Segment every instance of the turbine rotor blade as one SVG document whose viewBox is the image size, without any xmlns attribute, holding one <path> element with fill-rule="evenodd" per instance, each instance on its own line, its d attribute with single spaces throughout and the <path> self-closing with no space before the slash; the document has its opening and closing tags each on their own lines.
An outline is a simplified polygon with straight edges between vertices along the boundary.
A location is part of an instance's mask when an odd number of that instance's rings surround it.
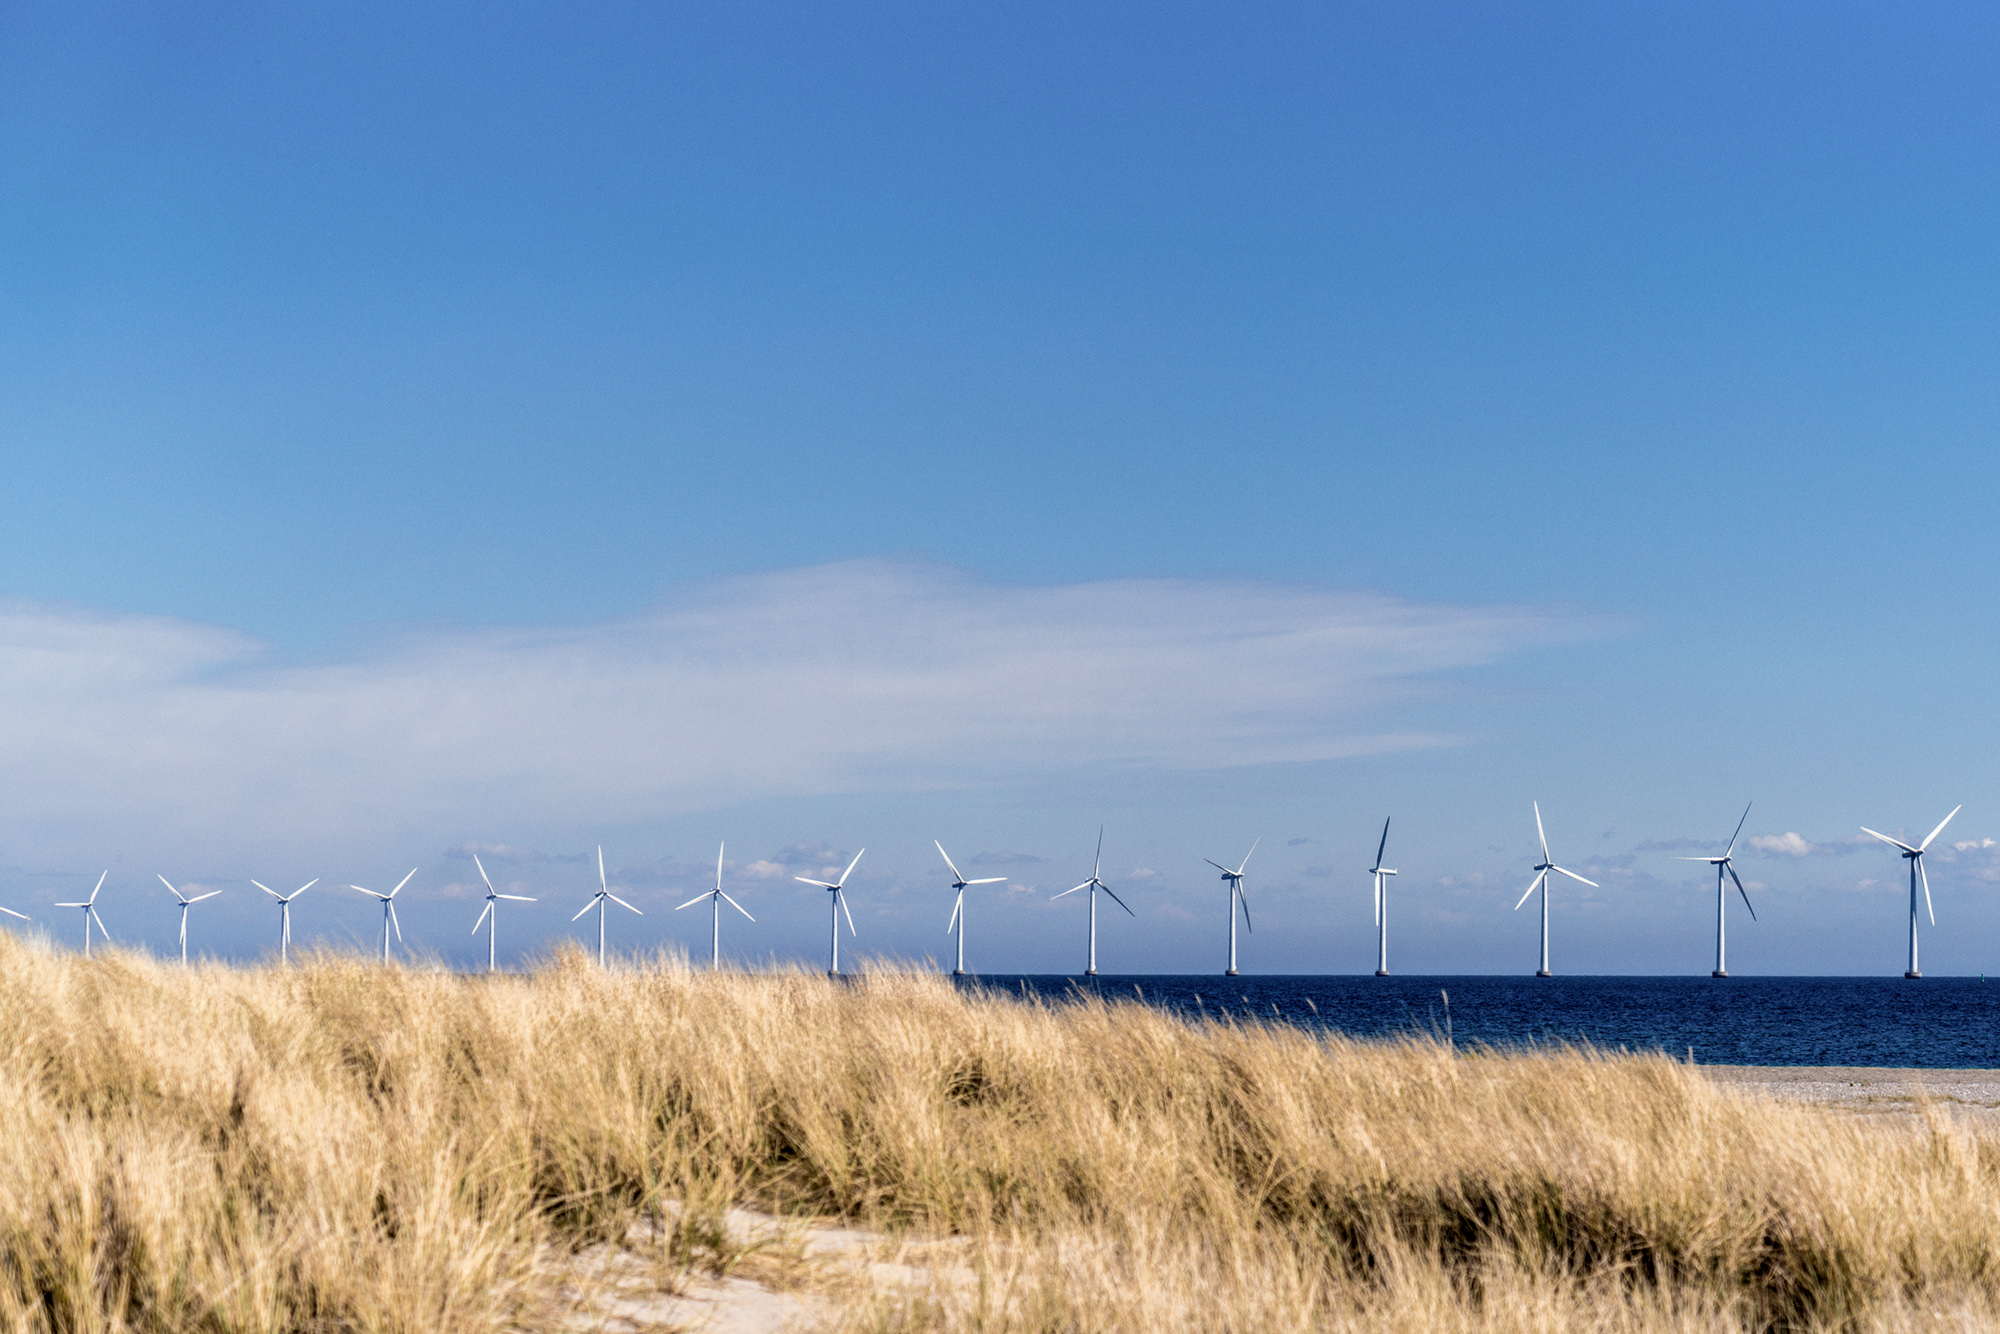
<svg viewBox="0 0 2000 1334">
<path fill-rule="evenodd" d="M 1098 881 L 1098 887 L 1123 909 L 1136 918 L 1136 913 L 1106 885 Z"/>
<path fill-rule="evenodd" d="M 831 890 L 838 888 L 835 884 L 821 880 L 798 876 L 794 876 L 795 880 Z"/>
<path fill-rule="evenodd" d="M 490 893 L 493 892 L 494 888 L 490 878 L 484 870 L 483 864 L 475 852 L 474 857 L 475 863 Z"/>
<path fill-rule="evenodd" d="M 1101 824 L 1093 868 L 1093 880 L 1097 880 L 1101 867 L 1101 855 L 1104 826 Z"/>
<path fill-rule="evenodd" d="M 1225 878 L 1233 877 L 1236 873 L 1218 863 L 1213 862 L 1211 859 L 1203 858 L 1205 862 L 1222 872 Z"/>
<path fill-rule="evenodd" d="M 403 939 L 398 918 L 392 903 L 385 899 L 385 902 L 390 923 L 394 929 L 397 941 L 400 943 Z"/>
<path fill-rule="evenodd" d="M 1924 892 L 1927 914 L 1929 916 L 1931 925 L 1935 926 L 1934 910 L 1932 909 L 1930 892 L 1928 886 L 1927 873 L 1923 868 L 1920 856 L 1916 861 L 1919 878 Z"/>
<path fill-rule="evenodd" d="M 844 886 L 845 881 L 858 863 L 865 851 L 865 847 L 857 853 L 854 858 L 843 872 L 839 878 L 839 885 Z"/>
<path fill-rule="evenodd" d="M 643 915 L 643 912 L 614 894 L 610 894 L 607 890 L 606 897 L 638 915 Z"/>
<path fill-rule="evenodd" d="M 188 902 L 177 888 L 162 875 L 157 876 L 181 902 Z"/>
<path fill-rule="evenodd" d="M 219 895 L 222 891 L 219 889 L 184 900 L 187 904 L 197 903 L 206 899 Z"/>
<path fill-rule="evenodd" d="M 1549 853 L 1545 831 L 1539 811 L 1538 800 L 1534 805 L 1534 811 L 1540 840 L 1543 852 L 1544 863 L 1551 860 Z"/>
<path fill-rule="evenodd" d="M 488 915 L 492 913 L 494 906 L 492 901 L 488 900 L 483 907 L 481 913 L 472 930 L 471 934 L 476 935 L 485 921 Z"/>
<path fill-rule="evenodd" d="M 1558 866 L 1552 866 L 1551 869 L 1581 883 L 1594 887 L 1601 887 L 1597 883 Z"/>
<path fill-rule="evenodd" d="M 1732 867 L 1726 868 L 1731 879 L 1736 885 L 1743 900 L 1753 919 L 1757 920 L 1755 912 L 1743 883 Z"/>
<path fill-rule="evenodd" d="M 955 928 L 963 905 L 963 894 L 961 890 L 956 899 L 954 907 L 948 921 L 947 928 L 947 934 L 951 934 Z"/>
<path fill-rule="evenodd" d="M 1253 840 L 1252 847 L 1243 860 L 1236 869 L 1236 874 L 1240 877 L 1250 858 L 1261 841 L 1261 834 Z"/>
<path fill-rule="evenodd" d="M 265 892 L 282 901 L 283 897 L 273 890 L 252 878 L 251 883 Z"/>
<path fill-rule="evenodd" d="M 593 896 L 593 898 L 576 914 L 571 919 L 573 923 L 598 904 L 599 896 Z"/>
<path fill-rule="evenodd" d="M 499 899 L 503 899 L 513 901 L 538 902 L 538 899 L 533 897 L 502 893 L 498 893 L 493 896 Z"/>
<path fill-rule="evenodd" d="M 676 908 L 675 911 L 679 911 L 696 904 L 700 902 L 704 899 L 713 898 L 715 891 L 704 891 Z"/>
<path fill-rule="evenodd" d="M 1093 882 L 1091 880 L 1084 883 L 1061 892 L 1051 898 L 1050 902 L 1073 893 L 1089 888 Z"/>
<path fill-rule="evenodd" d="M 108 869 L 100 875 L 100 879 L 97 883 L 89 897 L 92 904 L 101 890 L 103 884 L 108 876 Z"/>
<path fill-rule="evenodd" d="M 607 889 L 606 877 L 602 849 L 600 844 L 597 849 L 597 858 L 599 862 L 600 872 L 600 883 L 601 889 Z"/>
<path fill-rule="evenodd" d="M 0 907 L 0 913 L 4 913 L 24 920 L 31 920 L 27 915 L 8 908 Z"/>
<path fill-rule="evenodd" d="M 1009 877 L 994 877 L 990 878 L 981 878 L 963 882 L 968 885 L 979 885 L 993 883 L 1004 883 Z"/>
<path fill-rule="evenodd" d="M 850 929 L 850 936 L 858 936 L 852 917 L 843 893 L 836 890 L 835 895 L 836 901 L 846 919 Z"/>
<path fill-rule="evenodd" d="M 754 922 L 756 919 L 750 914 L 738 903 L 730 896 L 723 892 L 720 897 L 728 903 L 748 919 Z"/>
<path fill-rule="evenodd" d="M 102 922 L 101 918 L 96 912 L 93 906 L 87 910 L 87 915 L 96 922 L 98 928 L 108 943 L 109 940 L 109 934 L 108 930 Z"/>
<path fill-rule="evenodd" d="M 941 843 L 934 839 L 934 843 L 956 880 L 964 880 L 962 874 L 942 848 Z"/>
<path fill-rule="evenodd" d="M 1246 929 L 1254 933 L 1254 928 L 1251 923 L 1250 913 L 1247 904 L 1247 897 L 1238 885 L 1235 890 L 1236 897 L 1243 913 Z"/>
<path fill-rule="evenodd" d="M 1725 850 L 1725 857 L 1729 856 L 1745 822 L 1747 822 L 1747 816 L 1752 804 L 1746 804 L 1745 811 Z"/>
<path fill-rule="evenodd" d="M 1923 842 L 1919 847 L 1919 851 L 1925 850 L 1962 808 L 1962 804 L 1949 813 Z"/>
<path fill-rule="evenodd" d="M 1527 888 L 1513 910 L 1517 911 L 1543 882 L 1546 878 L 1547 872 L 1542 870 Z"/>
<path fill-rule="evenodd" d="M 1375 868 L 1379 870 L 1386 850 L 1386 840 L 1390 825 L 1390 818 L 1386 818 L 1378 849 L 1378 853 L 1375 862 Z"/>
<path fill-rule="evenodd" d="M 1920 850 L 1900 841 L 1863 826 L 1862 831 L 1884 842 L 1897 847 L 1909 853 L 1916 853 Z"/>
</svg>

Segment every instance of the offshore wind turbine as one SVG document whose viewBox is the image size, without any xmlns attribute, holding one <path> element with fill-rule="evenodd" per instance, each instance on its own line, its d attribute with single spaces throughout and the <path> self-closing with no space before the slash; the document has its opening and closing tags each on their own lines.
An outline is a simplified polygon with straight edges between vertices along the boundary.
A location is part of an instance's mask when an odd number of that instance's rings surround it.
<svg viewBox="0 0 2000 1334">
<path fill-rule="evenodd" d="M 108 870 L 103 873 L 87 900 L 80 902 L 59 903 L 53 906 L 79 908 L 83 910 L 84 916 L 85 934 L 83 955 L 86 959 L 90 957 L 91 933 L 91 925 L 94 920 L 98 929 L 102 931 L 107 944 L 109 940 L 109 933 L 94 910 L 94 902 L 108 875 Z"/>
<path fill-rule="evenodd" d="M 497 893 L 476 853 L 474 859 L 487 889 L 485 906 L 471 933 L 476 936 L 481 925 L 491 920 L 489 928 L 489 973 L 497 971 L 496 947 L 497 943 L 497 901 L 503 899 L 515 901 L 536 902 L 534 897 Z"/>
<path fill-rule="evenodd" d="M 1137 916 L 1101 879 L 1101 852 L 1104 829 L 1101 825 L 1092 877 L 1082 884 L 1053 896 L 1051 902 L 1072 893 L 1087 889 L 1089 893 L 1088 965 L 1085 976 L 1096 976 L 1098 972 L 1096 947 L 1097 913 L 1094 899 L 1100 889 L 1130 915 Z"/>
<path fill-rule="evenodd" d="M 1928 847 L 1962 808 L 1962 804 L 1949 813 L 1921 844 L 1914 847 L 1862 826 L 1863 832 L 1902 850 L 1901 856 L 1910 862 L 1909 953 L 1905 978 L 1912 979 L 1921 978 L 1918 950 L 1917 893 L 1921 881 L 1926 911 L 1934 927 L 1935 923 L 1926 876 L 1921 861 Z"/>
<path fill-rule="evenodd" d="M 189 898 L 161 874 L 162 883 L 175 895 L 180 907 L 180 925 L 179 936 L 181 952 L 181 962 L 185 968 L 187 961 L 187 927 L 188 911 L 191 905 L 219 894 L 222 890 L 215 890 Z"/>
<path fill-rule="evenodd" d="M 386 894 L 355 885 L 349 885 L 353 889 L 373 896 L 382 902 L 385 910 L 382 932 L 382 960 L 386 965 L 390 960 L 390 932 L 393 925 L 396 941 L 402 941 L 400 926 L 394 910 L 393 899 L 415 874 L 418 868 L 413 868 L 393 890 Z"/>
<path fill-rule="evenodd" d="M 719 908 L 722 901 L 726 901 L 740 913 L 753 922 L 754 917 L 722 889 L 722 870 L 725 844 L 719 843 L 715 885 L 713 890 L 703 892 L 676 908 L 676 911 L 692 906 L 706 898 L 712 902 L 712 971 L 719 971 Z"/>
<path fill-rule="evenodd" d="M 1535 866 L 1537 875 L 1515 906 L 1516 912 L 1539 887 L 1541 891 L 1541 929 L 1540 962 L 1536 977 L 1550 977 L 1548 938 L 1548 889 L 1550 872 L 1555 872 L 1592 887 L 1600 887 L 1595 883 L 1553 863 L 1548 847 L 1545 831 L 1536 801 L 1534 809 L 1543 860 Z"/>
<path fill-rule="evenodd" d="M 1754 921 L 1756 915 L 1742 882 L 1734 870 L 1732 862 L 1733 847 L 1747 818 L 1751 804 L 1746 804 L 1746 809 L 1721 857 L 1680 857 L 1676 859 L 1705 862 L 1716 867 L 1717 875 L 1717 897 L 1716 964 L 1711 976 L 1715 978 L 1726 978 L 1725 929 L 1726 888 L 1724 875 L 1734 882 Z"/>
<path fill-rule="evenodd" d="M 1386 953 L 1386 877 L 1394 877 L 1398 871 L 1382 866 L 1391 817 L 1385 819 L 1384 827 L 1378 847 L 1378 853 L 1370 873 L 1373 878 L 1375 922 L 1378 928 L 1378 966 L 1375 975 L 1379 977 L 1389 976 Z"/>
<path fill-rule="evenodd" d="M 644 915 L 641 911 L 609 891 L 606 876 L 601 845 L 598 846 L 598 856 L 600 875 L 600 890 L 572 919 L 573 923 L 594 907 L 598 910 L 599 920 L 598 962 L 601 968 L 605 966 L 605 925 L 606 901 L 615 902 L 638 915 Z"/>
<path fill-rule="evenodd" d="M 796 880 L 824 888 L 832 894 L 831 950 L 830 977 L 840 976 L 838 945 L 838 927 L 842 914 L 846 915 L 851 935 L 857 934 L 844 898 L 844 884 L 865 851 L 864 847 L 841 874 L 835 883 L 795 875 Z"/>
<path fill-rule="evenodd" d="M 1236 909 L 1240 903 L 1246 929 L 1251 929 L 1250 915 L 1242 889 L 1244 869 L 1257 844 L 1262 840 L 1259 836 L 1237 869 L 1232 870 L 1209 859 L 1203 859 L 1222 873 L 1221 878 L 1229 884 L 1228 923 L 1228 967 L 1225 976 L 1238 976 L 1237 958 Z"/>
<path fill-rule="evenodd" d="M 955 976 L 965 975 L 964 954 L 964 891 L 969 886 L 1004 882 L 1008 877 L 997 877 L 967 880 L 943 850 L 940 842 L 933 840 L 953 875 L 952 887 L 957 895 L 953 913 L 947 927 L 948 934 L 955 932 L 957 938 Z"/>
<path fill-rule="evenodd" d="M 280 895 L 275 891 L 253 879 L 251 883 L 278 900 L 281 908 L 281 963 L 288 962 L 288 950 L 291 933 L 289 914 L 291 902 L 317 882 L 318 876 L 289 895 Z"/>
</svg>

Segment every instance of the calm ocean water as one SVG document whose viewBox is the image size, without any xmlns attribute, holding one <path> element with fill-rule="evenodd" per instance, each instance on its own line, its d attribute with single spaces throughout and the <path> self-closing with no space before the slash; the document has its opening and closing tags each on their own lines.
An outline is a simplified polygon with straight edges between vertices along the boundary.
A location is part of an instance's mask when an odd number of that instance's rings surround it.
<svg viewBox="0 0 2000 1334">
<path fill-rule="evenodd" d="M 1455 1040 L 1508 1046 L 1579 1039 L 1607 1048 L 1653 1049 L 1706 1064 L 2000 1068 L 2000 981 L 1958 978 L 1763 978 L 1467 976 L 1463 977 L 1283 976 L 1128 976 L 988 975 L 967 984 L 1058 999 L 1088 985 L 1106 997 L 1136 998 L 1176 1013 L 1251 1015 L 1366 1037 L 1445 1031 L 1446 1010 L 1439 993 L 1450 993 L 1449 1019 Z"/>
</svg>

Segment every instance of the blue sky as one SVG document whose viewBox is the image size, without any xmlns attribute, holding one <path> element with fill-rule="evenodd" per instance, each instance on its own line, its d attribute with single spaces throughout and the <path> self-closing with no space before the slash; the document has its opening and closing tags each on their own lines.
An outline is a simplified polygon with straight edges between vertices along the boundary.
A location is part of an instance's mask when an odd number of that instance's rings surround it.
<svg viewBox="0 0 2000 1334">
<path fill-rule="evenodd" d="M 154 873 L 220 887 L 210 945 L 247 958 L 276 927 L 247 878 L 391 883 L 412 865 L 412 942 L 469 961 L 468 846 L 545 902 L 509 921 L 527 949 L 561 934 L 597 843 L 648 912 L 622 926 L 629 946 L 699 942 L 700 925 L 673 914 L 725 838 L 758 924 L 725 929 L 744 958 L 816 957 L 825 907 L 788 877 L 868 847 L 854 886 L 863 953 L 944 957 L 946 901 L 931 838 L 1022 880 L 975 917 L 972 962 L 993 972 L 1077 967 L 1081 914 L 1045 896 L 1084 877 L 1097 828 L 1142 917 L 1106 926 L 1106 968 L 1197 972 L 1220 966 L 1222 890 L 1207 867 L 1260 837 L 1246 969 L 1298 973 L 1372 966 L 1366 863 L 1383 814 L 1398 816 L 1395 967 L 1420 973 L 1532 969 L 1530 800 L 1541 800 L 1559 858 L 1605 869 L 1603 892 L 1556 902 L 1555 966 L 1565 972 L 1705 972 L 1713 907 L 1674 851 L 1723 838 L 1748 799 L 1761 922 L 1732 932 L 1740 971 L 1900 972 L 1900 862 L 1850 842 L 1859 824 L 1921 832 L 1964 801 L 1934 866 L 1930 971 L 2000 969 L 1993 691 L 1996 152 L 2000 19 L 1975 6 L 1069 6 L 724 6 L 72 7 L 0 18 L 0 673 L 1 894 L 38 917 L 106 865 L 112 929 L 164 949 L 175 921 Z M 365 939 L 369 902 L 347 890 L 299 905 L 301 938 Z"/>
</svg>

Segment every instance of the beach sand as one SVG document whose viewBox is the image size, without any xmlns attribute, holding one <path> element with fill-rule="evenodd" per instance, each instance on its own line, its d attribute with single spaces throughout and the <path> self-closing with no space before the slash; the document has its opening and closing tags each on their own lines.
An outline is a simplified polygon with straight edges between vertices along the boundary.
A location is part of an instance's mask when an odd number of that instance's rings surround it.
<svg viewBox="0 0 2000 1334">
<path fill-rule="evenodd" d="M 1779 1101 L 1811 1103 L 1863 1115 L 1914 1116 L 1927 1102 L 1960 1117 L 2000 1126 L 2000 1069 L 1930 1069 L 1818 1066 L 1715 1066 L 1699 1066 L 1702 1073 L 1725 1087 L 1761 1094 Z"/>
</svg>

